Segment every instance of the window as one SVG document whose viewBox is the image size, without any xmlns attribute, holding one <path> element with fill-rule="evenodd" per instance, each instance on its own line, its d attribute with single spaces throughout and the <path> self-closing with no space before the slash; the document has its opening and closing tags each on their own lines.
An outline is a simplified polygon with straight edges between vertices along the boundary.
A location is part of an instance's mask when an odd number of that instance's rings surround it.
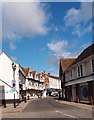
<svg viewBox="0 0 94 120">
<path fill-rule="evenodd" d="M 83 75 L 83 69 L 81 64 L 80 66 L 81 78 Z"/>
<path fill-rule="evenodd" d="M 92 71 L 94 74 L 94 59 L 92 59 Z"/>
<path fill-rule="evenodd" d="M 78 77 L 82 77 L 83 75 L 83 66 L 81 65 L 79 66 L 78 67 Z"/>
<path fill-rule="evenodd" d="M 30 72 L 30 77 L 32 74 L 32 72 Z"/>
<path fill-rule="evenodd" d="M 70 70 L 70 78 L 72 78 L 72 70 Z"/>
<path fill-rule="evenodd" d="M 34 83 L 31 84 L 34 86 Z"/>
<path fill-rule="evenodd" d="M 80 77 L 80 69 L 78 65 L 78 77 Z"/>
<path fill-rule="evenodd" d="M 31 81 L 29 81 L 29 85 L 31 85 Z"/>
</svg>

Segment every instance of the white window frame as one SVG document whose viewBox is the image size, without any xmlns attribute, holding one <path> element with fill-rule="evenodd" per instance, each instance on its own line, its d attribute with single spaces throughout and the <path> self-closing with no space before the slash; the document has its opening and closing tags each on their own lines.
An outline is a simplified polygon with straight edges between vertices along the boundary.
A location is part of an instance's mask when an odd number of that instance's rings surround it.
<svg viewBox="0 0 94 120">
<path fill-rule="evenodd" d="M 81 64 L 77 66 L 77 74 L 78 78 L 81 77 L 83 77 L 83 64 Z M 81 68 L 82 65 L 82 70 Z M 79 69 L 79 73 L 78 71 Z"/>
</svg>

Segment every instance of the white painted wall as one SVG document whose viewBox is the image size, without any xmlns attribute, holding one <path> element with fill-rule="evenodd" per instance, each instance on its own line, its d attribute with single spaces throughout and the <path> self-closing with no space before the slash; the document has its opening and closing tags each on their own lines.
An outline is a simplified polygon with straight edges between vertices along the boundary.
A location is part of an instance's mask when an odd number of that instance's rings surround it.
<svg viewBox="0 0 94 120">
<path fill-rule="evenodd" d="M 49 77 L 49 88 L 60 89 L 61 89 L 61 80 L 60 80 L 56 78 Z"/>
<path fill-rule="evenodd" d="M 13 74 L 12 64 L 12 60 L 4 53 L 3 52 L 0 56 L 0 79 L 1 79 L 7 83 L 11 86 L 12 86 Z M 11 89 L 13 88 L 11 88 L 2 82 L 0 80 L 0 85 L 4 85 L 5 89 L 5 99 L 14 99 L 14 91 Z M 18 68 L 19 70 L 18 64 L 15 72 L 16 87 L 17 92 L 18 90 L 18 95 L 15 91 L 15 98 L 18 99 L 19 99 L 19 79 L 18 74 L 19 76 L 18 72 Z"/>
</svg>

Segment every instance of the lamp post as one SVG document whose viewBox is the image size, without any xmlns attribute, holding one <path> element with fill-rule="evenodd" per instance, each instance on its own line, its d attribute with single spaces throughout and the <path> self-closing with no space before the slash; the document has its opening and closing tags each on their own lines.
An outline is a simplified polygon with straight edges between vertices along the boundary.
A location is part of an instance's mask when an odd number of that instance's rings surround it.
<svg viewBox="0 0 94 120">
<path fill-rule="evenodd" d="M 16 64 L 12 63 L 13 73 L 13 81 L 12 86 L 14 89 L 14 108 L 16 108 L 15 99 L 15 76 Z"/>
</svg>

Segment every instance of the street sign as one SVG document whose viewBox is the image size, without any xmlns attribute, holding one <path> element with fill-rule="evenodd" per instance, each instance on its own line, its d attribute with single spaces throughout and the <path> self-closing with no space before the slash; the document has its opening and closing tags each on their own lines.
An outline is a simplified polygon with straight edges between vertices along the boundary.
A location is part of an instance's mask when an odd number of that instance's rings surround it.
<svg viewBox="0 0 94 120">
<path fill-rule="evenodd" d="M 12 80 L 12 86 L 13 90 L 16 90 L 16 81 L 14 80 Z"/>
</svg>

